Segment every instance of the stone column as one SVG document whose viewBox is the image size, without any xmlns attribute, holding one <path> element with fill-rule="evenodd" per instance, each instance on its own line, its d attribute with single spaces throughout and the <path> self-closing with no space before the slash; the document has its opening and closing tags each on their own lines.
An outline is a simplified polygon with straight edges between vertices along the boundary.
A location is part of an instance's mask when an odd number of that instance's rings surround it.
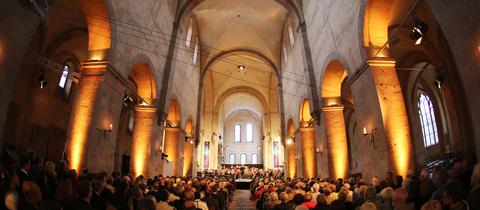
<svg viewBox="0 0 480 210">
<path fill-rule="evenodd" d="M 300 135 L 301 143 L 302 155 L 303 173 L 303 177 L 308 178 L 316 178 L 317 176 L 316 158 L 315 145 L 315 128 L 311 127 L 303 127 L 305 128 L 300 128 Z"/>
<path fill-rule="evenodd" d="M 193 155 L 194 140 L 193 139 L 189 139 L 185 142 L 184 147 L 184 157 L 183 172 L 183 176 L 191 176 L 192 174 Z M 191 141 L 193 142 L 190 142 Z"/>
<path fill-rule="evenodd" d="M 168 155 L 167 159 L 171 162 L 172 168 L 172 175 L 177 176 L 178 160 L 179 156 L 178 155 L 178 144 L 180 132 L 180 128 L 171 127 L 167 127 L 165 132 L 164 151 L 165 154 Z"/>
<path fill-rule="evenodd" d="M 78 174 L 84 166 L 84 164 L 86 153 L 85 149 L 88 143 L 88 138 L 98 92 L 103 79 L 103 75 L 106 69 L 107 63 L 106 61 L 85 61 L 87 62 L 82 62 L 81 77 L 79 84 L 75 91 L 77 91 L 72 109 L 71 119 L 69 125 L 69 131 L 66 148 L 68 159 L 70 162 L 70 168 L 75 169 Z"/>
<path fill-rule="evenodd" d="M 148 170 L 148 166 L 147 162 L 150 156 L 150 152 L 152 137 L 152 132 L 156 109 L 155 107 L 136 106 L 135 109 L 134 130 L 133 130 L 131 155 L 134 172 L 135 176 L 143 175 L 147 175 Z"/>
<path fill-rule="evenodd" d="M 286 144 L 287 156 L 287 161 L 288 169 L 287 173 L 289 177 L 293 177 L 292 178 L 296 176 L 296 152 L 295 143 L 293 142 L 290 144 Z"/>
<path fill-rule="evenodd" d="M 328 164 L 330 171 L 330 178 L 334 179 L 341 178 L 346 178 L 348 174 L 349 165 L 348 154 L 348 148 L 347 141 L 344 118 L 343 110 L 343 106 L 335 106 L 331 107 L 325 107 L 322 109 L 324 114 L 325 124 L 325 128 L 327 144 L 328 160 Z"/>
<path fill-rule="evenodd" d="M 405 176 L 407 171 L 411 166 L 411 141 L 408 117 L 403 97 L 401 87 L 396 72 L 394 60 L 382 58 L 375 58 L 377 59 L 367 60 L 375 85 L 380 106 L 387 142 L 388 154 L 390 154 L 390 163 L 395 173 L 400 175 Z"/>
</svg>

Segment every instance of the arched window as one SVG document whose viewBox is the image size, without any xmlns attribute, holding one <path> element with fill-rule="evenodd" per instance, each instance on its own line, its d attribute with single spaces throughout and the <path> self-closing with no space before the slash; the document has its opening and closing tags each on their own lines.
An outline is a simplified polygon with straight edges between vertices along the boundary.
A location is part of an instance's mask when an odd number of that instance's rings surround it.
<svg viewBox="0 0 480 210">
<path fill-rule="evenodd" d="M 437 128 L 436 123 L 435 114 L 432 103 L 429 96 L 423 93 L 421 93 L 418 99 L 418 103 L 419 115 L 422 129 L 424 144 L 425 147 L 428 147 L 439 143 Z"/>
<path fill-rule="evenodd" d="M 229 164 L 235 164 L 235 153 L 234 155 L 233 153 L 229 155 Z"/>
<path fill-rule="evenodd" d="M 198 41 L 199 43 L 198 36 L 195 41 L 195 45 L 193 55 L 193 64 L 196 65 L 197 63 L 198 51 L 199 45 Z"/>
<path fill-rule="evenodd" d="M 246 164 L 247 162 L 247 155 L 244 153 L 243 152 L 240 156 L 240 160 L 241 164 Z"/>
<path fill-rule="evenodd" d="M 75 71 L 75 66 L 72 62 L 68 61 L 64 66 L 62 73 L 60 77 L 59 83 L 59 87 L 63 88 L 66 96 L 68 96 L 70 92 L 73 80 L 72 82 L 72 80 L 68 78 L 68 76 L 71 71 Z"/>
<path fill-rule="evenodd" d="M 187 47 L 190 47 L 192 38 L 193 28 L 192 18 L 189 19 L 189 20 L 187 32 L 186 37 L 186 43 L 185 43 Z"/>
<path fill-rule="evenodd" d="M 251 164 L 258 164 L 258 155 L 256 154 L 252 154 L 251 159 Z"/>
<path fill-rule="evenodd" d="M 289 25 L 288 28 L 288 33 L 290 44 L 290 46 L 293 46 L 295 41 L 294 36 L 293 29 L 291 25 Z"/>
<path fill-rule="evenodd" d="M 253 129 L 252 124 L 248 123 L 250 124 L 247 124 L 246 129 L 247 137 L 246 141 L 249 142 L 253 142 Z"/>
<path fill-rule="evenodd" d="M 234 127 L 234 141 L 236 142 L 240 142 L 240 138 L 241 126 L 239 124 L 235 124 Z"/>
</svg>

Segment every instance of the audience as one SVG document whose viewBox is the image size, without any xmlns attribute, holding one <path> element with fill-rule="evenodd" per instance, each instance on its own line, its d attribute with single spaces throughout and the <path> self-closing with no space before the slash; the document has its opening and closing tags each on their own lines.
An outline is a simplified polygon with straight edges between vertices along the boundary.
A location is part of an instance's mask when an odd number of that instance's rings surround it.
<svg viewBox="0 0 480 210">
<path fill-rule="evenodd" d="M 135 176 L 113 172 L 110 176 L 106 172 L 92 173 L 86 167 L 78 177 L 74 170 L 69 170 L 68 161 L 57 162 L 36 157 L 31 153 L 24 153 L 10 146 L 2 150 L 0 170 L 0 194 L 4 200 L 0 206 L 0 209 L 17 210 L 164 210 L 224 210 L 231 209 L 230 205 L 236 189 L 235 179 L 251 179 L 250 189 L 251 195 L 249 202 L 255 202 L 257 210 L 303 210 L 307 209 L 324 210 L 435 210 L 445 209 L 454 210 L 480 209 L 480 164 L 470 166 L 462 160 L 457 160 L 449 166 L 436 167 L 430 172 L 423 168 L 418 173 L 409 170 L 405 179 L 389 171 L 385 177 L 374 177 L 370 180 L 359 177 L 332 179 L 317 178 L 311 179 L 296 177 L 286 177 L 281 169 L 264 169 L 241 167 L 199 171 L 196 177 L 165 177 L 160 175 L 152 177 Z"/>
</svg>

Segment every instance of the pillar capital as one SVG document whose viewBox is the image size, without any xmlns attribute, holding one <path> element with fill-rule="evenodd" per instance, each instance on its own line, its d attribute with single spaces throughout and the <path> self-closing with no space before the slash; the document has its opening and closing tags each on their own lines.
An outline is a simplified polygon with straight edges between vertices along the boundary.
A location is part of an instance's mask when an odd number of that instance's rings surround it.
<svg viewBox="0 0 480 210">
<path fill-rule="evenodd" d="M 333 106 L 326 106 L 322 107 L 322 111 L 324 112 L 337 111 L 342 111 L 344 110 L 344 106 L 342 105 L 337 105 Z"/>
<path fill-rule="evenodd" d="M 156 107 L 144 106 L 135 106 L 135 108 L 134 108 L 136 112 L 146 112 L 155 113 L 156 111 Z"/>
<path fill-rule="evenodd" d="M 382 57 L 377 57 L 373 58 L 370 58 L 367 62 L 368 65 L 374 67 L 395 67 L 396 63 L 396 61 L 390 58 Z"/>
<path fill-rule="evenodd" d="M 82 78 L 85 77 L 93 76 L 94 77 L 102 77 L 104 73 L 106 70 L 108 63 L 106 60 L 99 60 L 101 61 L 96 60 L 94 61 L 83 61 L 81 64 L 81 68 L 82 68 L 81 72 Z"/>
</svg>

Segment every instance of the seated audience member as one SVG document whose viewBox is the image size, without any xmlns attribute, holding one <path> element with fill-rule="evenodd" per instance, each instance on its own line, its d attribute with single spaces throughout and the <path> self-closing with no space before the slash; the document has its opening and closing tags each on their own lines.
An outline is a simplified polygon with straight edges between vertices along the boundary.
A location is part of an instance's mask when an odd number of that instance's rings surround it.
<svg viewBox="0 0 480 210">
<path fill-rule="evenodd" d="M 470 209 L 480 209 L 480 163 L 479 163 L 474 166 L 471 178 L 471 191 L 467 199 Z"/>
<path fill-rule="evenodd" d="M 94 210 L 94 209 L 91 205 L 92 190 L 90 184 L 90 182 L 86 181 L 82 181 L 78 184 L 77 189 L 78 198 L 72 202 L 72 210 Z"/>
<path fill-rule="evenodd" d="M 467 202 L 463 200 L 464 194 L 465 195 L 463 186 L 461 182 L 456 180 L 454 181 L 450 181 L 445 187 L 445 189 L 442 200 L 443 207 L 446 209 L 453 210 L 468 210 L 468 204 Z"/>
<path fill-rule="evenodd" d="M 323 194 L 319 194 L 316 198 L 316 205 L 314 209 L 317 210 L 327 210 L 328 208 L 327 202 L 325 196 Z"/>
<path fill-rule="evenodd" d="M 429 200 L 431 201 L 427 201 L 421 208 L 421 210 L 442 210 L 442 205 L 440 201 L 436 200 Z"/>
<path fill-rule="evenodd" d="M 26 181 L 25 180 L 22 186 L 23 197 L 19 200 L 18 205 L 18 210 L 34 210 L 39 209 L 40 204 L 42 201 L 42 193 L 40 189 L 36 183 L 32 181 Z"/>
<path fill-rule="evenodd" d="M 414 210 L 415 208 L 414 204 L 412 203 L 407 203 L 407 196 L 408 198 L 407 191 L 403 188 L 398 188 L 393 192 L 392 199 L 392 205 L 394 208 L 394 210 Z"/>
</svg>

